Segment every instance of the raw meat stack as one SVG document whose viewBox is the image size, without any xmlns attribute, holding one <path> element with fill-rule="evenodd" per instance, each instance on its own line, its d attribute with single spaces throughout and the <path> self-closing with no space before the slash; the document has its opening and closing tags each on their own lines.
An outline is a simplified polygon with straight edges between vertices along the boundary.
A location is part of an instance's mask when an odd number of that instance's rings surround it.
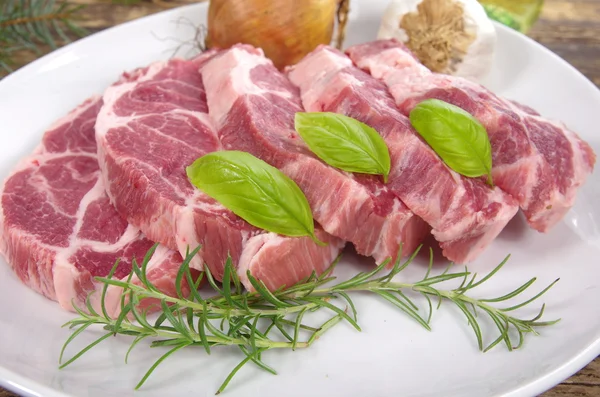
<svg viewBox="0 0 600 397">
<path fill-rule="evenodd" d="M 120 260 L 114 277 L 127 278 L 134 258 L 140 263 L 153 242 L 161 243 L 148 264 L 149 277 L 164 293 L 175 294 L 174 279 L 182 259 L 191 249 L 202 247 L 191 263 L 196 272 L 206 265 L 218 280 L 222 279 L 224 263 L 230 256 L 244 285 L 249 289 L 248 272 L 274 290 L 325 270 L 349 241 L 358 253 L 380 262 L 396 256 L 402 246 L 402 255 L 410 255 L 431 231 L 449 260 L 460 263 L 471 262 L 492 242 L 521 207 L 532 228 L 545 232 L 558 222 L 574 203 L 576 192 L 595 165 L 595 156 L 590 147 L 564 126 L 546 120 L 527 107 L 503 100 L 473 83 L 429 72 L 401 45 L 393 41 L 377 41 L 350 48 L 347 55 L 323 45 L 284 73 L 278 71 L 259 49 L 240 44 L 226 50 L 211 50 L 193 59 L 161 62 L 125 74 L 102 95 L 87 101 L 49 129 L 34 154 L 21 162 L 4 184 L 0 212 L 1 232 L 0 249 L 23 283 L 72 311 L 71 301 L 81 306 L 89 293 L 99 288 L 93 277 L 106 276 L 116 260 Z M 221 150 L 244 150 L 280 169 L 300 186 L 309 201 L 316 224 L 316 235 L 328 245 L 319 246 L 309 238 L 286 237 L 255 228 L 191 185 L 184 169 L 203 154 Z M 411 126 L 406 114 L 421 100 L 435 97 L 465 108 L 484 124 L 492 141 L 495 180 L 499 187 L 491 188 L 480 179 L 463 177 L 448 168 Z M 313 155 L 294 129 L 295 112 L 334 111 L 368 124 L 382 135 L 391 153 L 392 167 L 387 185 L 379 177 L 346 173 L 330 166 Z M 110 312 L 118 311 L 119 290 L 110 288 L 108 298 Z M 97 293 L 91 303 L 98 306 Z"/>
<path fill-rule="evenodd" d="M 547 231 L 564 217 L 574 203 L 577 190 L 592 171 L 595 161 L 595 155 L 590 146 L 563 125 L 545 119 L 528 107 L 500 98 L 479 85 L 462 78 L 432 73 L 417 61 L 403 44 L 392 40 L 383 40 L 352 47 L 347 51 L 354 63 L 383 82 L 390 92 L 402 113 L 406 115 L 420 102 L 426 99 L 440 99 L 460 107 L 472 114 L 486 127 L 492 146 L 493 166 L 492 174 L 495 182 L 499 187 L 517 200 L 531 227 L 542 232 Z"/>
<path fill-rule="evenodd" d="M 102 103 L 101 98 L 95 97 L 88 100 L 59 121 L 46 132 L 41 143 L 31 156 L 21 162 L 4 184 L 0 212 L 2 230 L 1 249 L 6 259 L 23 283 L 47 297 L 57 301 L 64 309 L 71 310 L 73 304 L 83 308 L 88 295 L 98 287 L 92 277 L 107 275 L 118 258 L 120 262 L 113 276 L 118 279 L 125 279 L 131 271 L 133 257 L 141 264 L 145 254 L 154 244 L 118 214 L 108 199 L 99 170 L 94 133 L 94 124 Z M 174 280 L 182 260 L 178 253 L 160 245 L 148 264 L 148 279 L 169 295 L 175 293 Z M 110 287 L 105 301 L 108 312 L 115 315 L 118 310 L 120 294 L 117 288 Z M 92 303 L 98 310 L 100 294 L 91 295 Z"/>
</svg>

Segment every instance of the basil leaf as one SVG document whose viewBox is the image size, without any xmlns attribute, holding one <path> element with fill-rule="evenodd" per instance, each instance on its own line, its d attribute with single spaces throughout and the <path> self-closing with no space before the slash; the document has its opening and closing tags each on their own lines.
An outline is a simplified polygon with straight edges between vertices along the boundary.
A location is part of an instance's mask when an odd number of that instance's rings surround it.
<svg viewBox="0 0 600 397">
<path fill-rule="evenodd" d="M 239 151 L 220 151 L 207 154 L 199 158 L 191 165 L 185 169 L 192 184 L 252 225 L 262 229 L 283 235 L 296 237 L 303 236 L 309 236 L 316 242 L 323 245 L 315 236 L 312 213 L 307 199 L 296 183 L 286 176 L 282 172 L 248 153 Z"/>
<path fill-rule="evenodd" d="M 328 164 L 344 171 L 379 175 L 383 175 L 384 182 L 387 182 L 391 164 L 389 152 L 386 144 L 382 137 L 371 127 L 352 118 L 334 113 L 324 112 L 304 113 L 299 111 L 295 116 L 295 128 L 312 152 Z"/>
<path fill-rule="evenodd" d="M 492 174 L 492 161 L 491 146 L 487 132 L 483 125 L 469 113 L 458 107 L 437 99 L 429 99 L 418 104 L 410 113 L 410 120 L 413 126 L 425 140 L 448 166 L 459 174 L 469 177 L 479 177 L 487 174 L 487 183 L 493 187 Z"/>
</svg>

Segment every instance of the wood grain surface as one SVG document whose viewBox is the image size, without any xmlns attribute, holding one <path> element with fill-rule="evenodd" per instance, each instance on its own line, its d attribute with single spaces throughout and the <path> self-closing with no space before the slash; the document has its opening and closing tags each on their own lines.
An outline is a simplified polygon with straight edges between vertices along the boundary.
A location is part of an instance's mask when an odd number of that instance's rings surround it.
<svg viewBox="0 0 600 397">
<path fill-rule="evenodd" d="M 547 0 L 540 19 L 529 33 L 530 36 L 562 57 L 600 87 L 600 0 Z M 128 6 L 111 4 L 111 0 L 71 0 L 72 3 L 87 5 L 80 13 L 81 25 L 93 32 L 163 10 L 167 8 L 194 2 L 193 0 L 147 0 L 139 4 Z M 568 396 L 585 397 L 600 396 L 600 357 L 579 372 L 552 389 L 542 394 L 541 397 L 561 397 Z M 23 53 L 19 55 L 18 64 L 23 65 L 35 58 L 31 54 Z M 16 394 L 0 389 L 0 397 L 16 397 Z"/>
</svg>

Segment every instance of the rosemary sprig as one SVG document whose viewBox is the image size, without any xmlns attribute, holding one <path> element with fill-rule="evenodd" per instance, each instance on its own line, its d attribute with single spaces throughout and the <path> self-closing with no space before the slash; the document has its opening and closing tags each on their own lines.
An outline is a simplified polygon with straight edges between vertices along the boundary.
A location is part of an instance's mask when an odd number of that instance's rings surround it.
<svg viewBox="0 0 600 397">
<path fill-rule="evenodd" d="M 151 347 L 165 347 L 170 349 L 151 366 L 135 388 L 140 388 L 152 373 L 167 357 L 186 347 L 201 347 L 210 355 L 213 348 L 221 346 L 238 346 L 244 357 L 226 378 L 218 390 L 217 395 L 224 390 L 238 371 L 250 361 L 272 375 L 277 372 L 262 360 L 263 353 L 272 349 L 306 349 L 338 323 L 345 321 L 360 331 L 357 312 L 350 295 L 358 292 L 375 294 L 399 309 L 429 331 L 434 306 L 432 299 L 437 299 L 437 309 L 444 301 L 453 303 L 466 318 L 475 335 L 479 349 L 485 352 L 502 343 L 510 350 L 521 348 L 527 333 L 537 335 L 538 328 L 555 324 L 560 320 L 540 321 L 546 305 L 541 306 L 538 315 L 530 319 L 524 319 L 511 315 L 514 311 L 533 303 L 546 293 L 558 280 L 549 285 L 536 295 L 519 303 L 501 307 L 496 306 L 521 295 L 537 280 L 532 279 L 515 290 L 496 298 L 478 299 L 468 294 L 492 278 L 508 262 L 508 257 L 488 274 L 481 278 L 465 269 L 459 272 L 449 272 L 452 264 L 441 274 L 432 275 L 433 255 L 431 249 L 428 270 L 421 280 L 412 283 L 396 281 L 395 277 L 414 261 L 419 249 L 403 262 L 399 260 L 387 271 L 390 260 L 385 261 L 369 272 L 362 272 L 346 281 L 334 283 L 335 277 L 331 276 L 337 261 L 321 275 L 314 274 L 293 286 L 272 292 L 248 272 L 248 277 L 256 292 L 243 292 L 231 259 L 226 262 L 222 287 L 218 286 L 208 269 L 201 273 L 199 280 L 193 280 L 188 263 L 198 250 L 193 250 L 184 260 L 176 279 L 178 296 L 168 296 L 158 290 L 145 276 L 147 262 L 152 255 L 147 255 L 140 267 L 134 262 L 132 274 L 136 274 L 142 285 L 133 284 L 130 279 L 125 281 L 112 279 L 112 271 L 108 277 L 96 279 L 104 284 L 103 297 L 109 285 L 123 288 L 120 314 L 116 319 L 108 315 L 102 298 L 102 309 L 99 314 L 88 302 L 87 311 L 76 308 L 80 316 L 64 324 L 75 330 L 65 343 L 59 359 L 62 369 L 111 335 L 124 335 L 134 338 L 125 360 L 139 342 L 148 338 L 152 339 Z M 63 354 L 67 346 L 86 329 L 95 324 L 101 324 L 107 332 L 64 363 Z M 202 278 L 206 279 L 216 295 L 204 299 L 193 287 L 189 298 L 182 295 L 182 281 L 197 287 Z M 497 327 L 498 336 L 488 344 L 484 343 L 484 330 L 478 318 L 481 314 L 487 315 Z M 161 303 L 158 318 L 151 322 L 147 311 L 139 311 L 138 306 L 143 299 L 154 299 Z M 305 322 L 316 310 L 330 313 L 328 319 L 317 327 Z M 415 294 L 425 298 L 428 308 L 425 315 L 421 315 L 414 298 Z M 452 281 L 461 282 L 457 287 L 450 289 L 439 288 L 441 284 Z"/>
</svg>

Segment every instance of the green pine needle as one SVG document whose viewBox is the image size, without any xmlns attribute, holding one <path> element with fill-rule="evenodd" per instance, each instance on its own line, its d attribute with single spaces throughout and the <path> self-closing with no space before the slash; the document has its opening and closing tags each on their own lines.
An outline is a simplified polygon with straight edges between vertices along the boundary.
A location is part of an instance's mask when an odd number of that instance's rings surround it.
<svg viewBox="0 0 600 397">
<path fill-rule="evenodd" d="M 74 21 L 75 15 L 83 6 L 70 4 L 66 1 L 56 0 L 5 0 L 0 3 L 0 69 L 7 73 L 12 71 L 14 53 L 25 51 L 33 52 L 37 55 L 42 55 L 46 47 L 52 50 L 71 41 L 71 39 L 85 36 L 88 32 L 77 25 Z"/>
</svg>

